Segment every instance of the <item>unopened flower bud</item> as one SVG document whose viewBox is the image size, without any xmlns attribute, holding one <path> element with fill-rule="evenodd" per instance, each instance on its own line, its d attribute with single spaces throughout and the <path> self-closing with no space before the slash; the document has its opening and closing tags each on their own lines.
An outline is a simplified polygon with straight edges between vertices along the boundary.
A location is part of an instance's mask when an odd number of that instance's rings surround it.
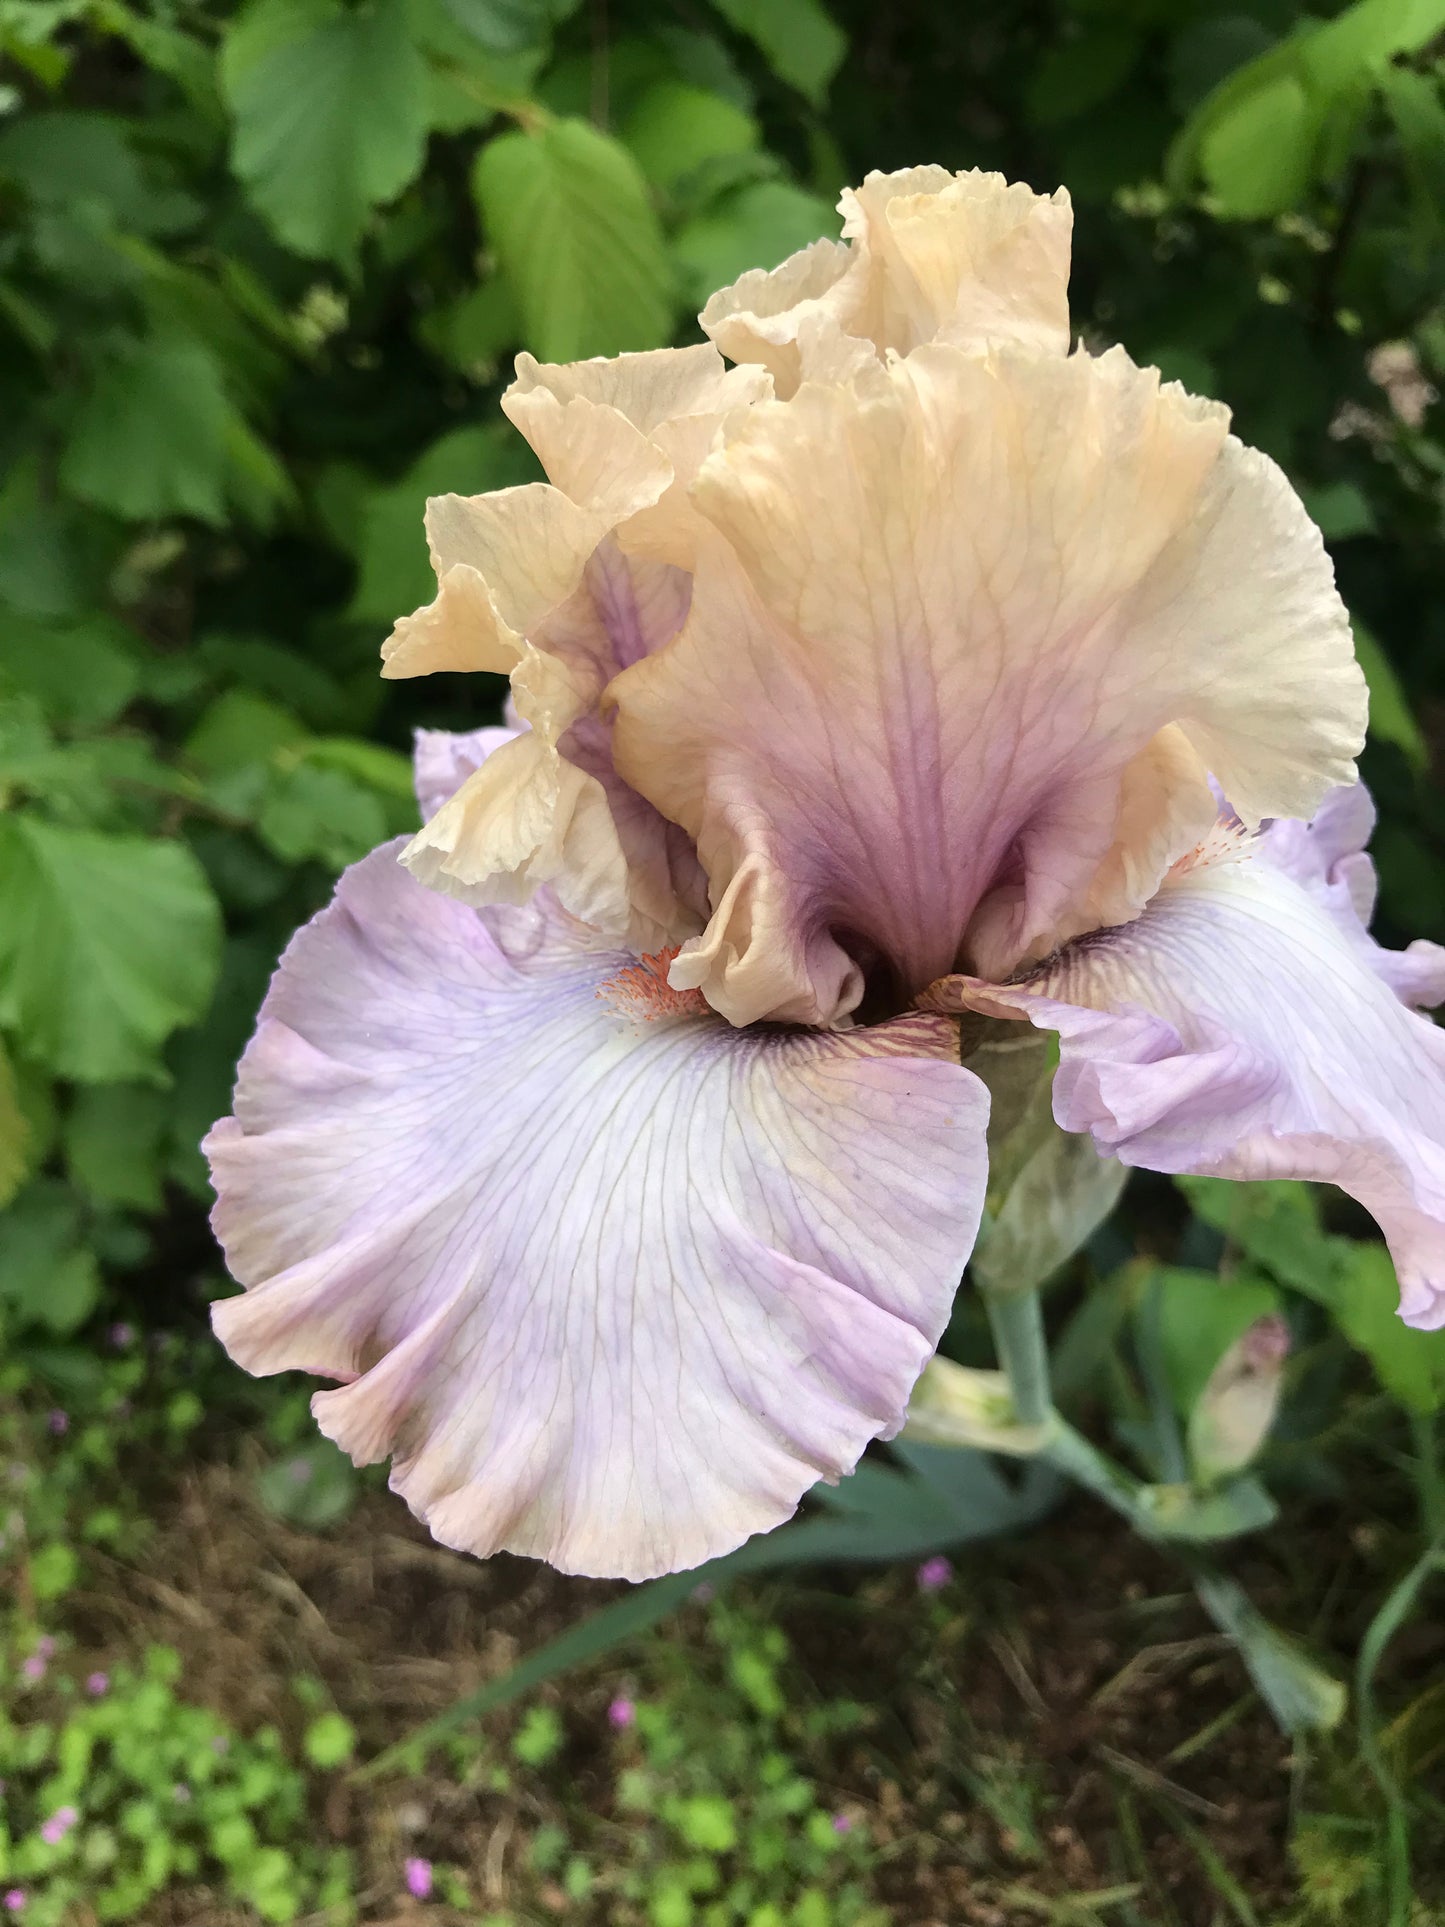
<svg viewBox="0 0 1445 1927">
<path fill-rule="evenodd" d="M 1242 1470 L 1252 1461 L 1269 1433 L 1278 1405 L 1284 1363 L 1290 1348 L 1289 1331 L 1281 1315 L 1269 1314 L 1255 1321 L 1221 1356 L 1191 1414 L 1188 1430 L 1189 1455 L 1196 1479 L 1207 1485 Z"/>
</svg>

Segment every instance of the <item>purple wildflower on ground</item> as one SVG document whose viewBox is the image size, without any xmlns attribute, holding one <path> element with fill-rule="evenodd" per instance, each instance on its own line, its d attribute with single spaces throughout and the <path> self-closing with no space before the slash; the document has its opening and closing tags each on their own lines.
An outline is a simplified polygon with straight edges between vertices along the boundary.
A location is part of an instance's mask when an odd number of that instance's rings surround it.
<svg viewBox="0 0 1445 1927">
<path fill-rule="evenodd" d="M 922 1563 L 917 1569 L 916 1580 L 920 1591 L 931 1592 L 939 1590 L 948 1584 L 953 1576 L 953 1568 L 950 1561 L 942 1555 L 935 1555 Z"/>
</svg>

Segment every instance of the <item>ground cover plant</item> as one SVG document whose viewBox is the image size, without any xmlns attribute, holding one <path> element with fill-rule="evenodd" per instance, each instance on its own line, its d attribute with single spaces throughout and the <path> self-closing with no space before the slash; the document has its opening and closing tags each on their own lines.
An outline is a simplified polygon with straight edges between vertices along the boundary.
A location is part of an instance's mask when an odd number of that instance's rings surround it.
<svg viewBox="0 0 1445 1927">
<path fill-rule="evenodd" d="M 200 1135 L 226 1109 L 234 1065 L 279 949 L 349 861 L 413 824 L 410 731 L 495 721 L 501 680 L 379 681 L 375 655 L 393 619 L 431 595 L 421 499 L 533 479 L 537 466 L 495 408 L 518 348 L 556 360 L 697 339 L 691 318 L 711 289 L 837 229 L 837 192 L 872 166 L 994 167 L 1076 201 L 1075 328 L 1232 405 L 1238 432 L 1282 463 L 1325 533 L 1369 679 L 1381 941 L 1445 937 L 1440 506 L 1445 13 L 1421 0 L 1302 8 L 1287 0 L 1043 0 L 1023 6 L 565 5 L 552 0 L 255 0 L 245 6 L 18 0 L 0 8 L 0 386 L 0 1570 L 4 1570 L 0 1899 L 21 1920 L 458 1918 L 689 1921 L 1423 1921 L 1445 1912 L 1440 1641 L 1445 1340 L 1398 1324 L 1390 1262 L 1367 1219 L 1335 1192 L 1141 1177 L 1047 1283 L 1056 1403 L 1079 1435 L 1107 1445 L 1162 1514 L 1145 1542 L 1043 1469 L 925 1439 L 885 1453 L 728 1568 L 624 1594 L 430 1550 L 380 1483 L 317 1441 L 295 1387 L 242 1385 L 203 1335 L 208 1303 L 228 1288 L 208 1232 Z M 965 1370 L 994 1362 L 977 1297 L 963 1293 L 943 1350 Z"/>
</svg>

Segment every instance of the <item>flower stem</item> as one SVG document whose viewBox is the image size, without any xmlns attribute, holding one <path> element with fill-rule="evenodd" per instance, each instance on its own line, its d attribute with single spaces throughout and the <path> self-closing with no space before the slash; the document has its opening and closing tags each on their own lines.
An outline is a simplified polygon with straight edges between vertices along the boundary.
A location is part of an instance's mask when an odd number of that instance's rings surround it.
<svg viewBox="0 0 1445 1927">
<path fill-rule="evenodd" d="M 1050 1419 L 1052 1410 L 1048 1353 L 1039 1293 L 1036 1289 L 1018 1292 L 986 1290 L 984 1296 L 1000 1366 L 1008 1379 L 1017 1424 L 1025 1426 L 1042 1425 Z"/>
</svg>

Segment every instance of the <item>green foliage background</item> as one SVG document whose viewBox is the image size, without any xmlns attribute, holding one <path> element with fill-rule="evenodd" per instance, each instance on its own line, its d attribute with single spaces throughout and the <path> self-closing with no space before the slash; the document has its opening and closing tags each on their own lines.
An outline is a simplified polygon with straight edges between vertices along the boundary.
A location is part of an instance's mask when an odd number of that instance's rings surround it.
<svg viewBox="0 0 1445 1927">
<path fill-rule="evenodd" d="M 1441 420 L 1433 390 L 1445 369 L 1445 0 L 1369 0 L 1308 13 L 1291 0 L 900 0 L 407 0 L 0 0 L 0 1128 L 0 1304 L 11 1336 L 62 1389 L 89 1369 L 77 1335 L 98 1308 L 104 1274 L 161 1289 L 208 1262 L 199 1137 L 227 1102 L 233 1064 L 280 946 L 344 864 L 413 819 L 406 751 L 413 725 L 476 726 L 499 693 L 477 678 L 383 685 L 376 649 L 392 618 L 430 596 L 420 505 L 428 491 L 490 489 L 534 472 L 494 405 L 518 347 L 561 359 L 695 338 L 694 313 L 711 288 L 837 228 L 837 190 L 866 171 L 929 160 L 1071 187 L 1078 209 L 1075 325 L 1234 405 L 1240 433 L 1286 464 L 1329 538 L 1375 687 L 1368 774 L 1380 801 L 1385 934 L 1445 936 L 1445 806 L 1429 765 L 1445 702 Z"/>
</svg>

